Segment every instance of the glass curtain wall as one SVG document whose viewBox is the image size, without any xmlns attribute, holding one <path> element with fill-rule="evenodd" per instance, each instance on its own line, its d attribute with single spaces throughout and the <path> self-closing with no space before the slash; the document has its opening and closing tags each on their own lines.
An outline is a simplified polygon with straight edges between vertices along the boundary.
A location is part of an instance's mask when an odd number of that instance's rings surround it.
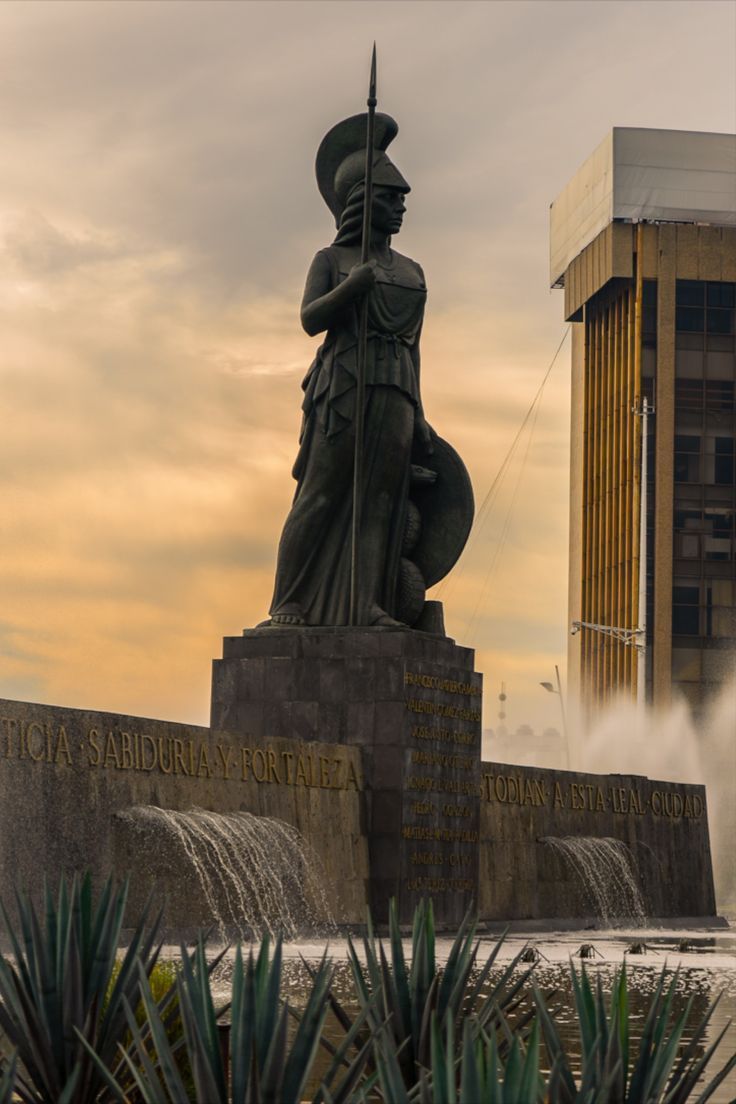
<svg viewBox="0 0 736 1104">
<path fill-rule="evenodd" d="M 672 664 L 673 690 L 685 695 L 696 713 L 736 668 L 736 446 L 736 283 L 677 280 L 676 293 L 675 414 Z"/>
</svg>

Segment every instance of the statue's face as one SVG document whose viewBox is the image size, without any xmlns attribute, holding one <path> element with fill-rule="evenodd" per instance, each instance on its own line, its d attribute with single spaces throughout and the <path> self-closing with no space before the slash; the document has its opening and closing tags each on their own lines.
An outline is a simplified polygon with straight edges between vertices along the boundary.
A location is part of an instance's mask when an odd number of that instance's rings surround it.
<svg viewBox="0 0 736 1104">
<path fill-rule="evenodd" d="M 372 212 L 372 226 L 374 230 L 390 235 L 398 233 L 401 228 L 404 213 L 406 209 L 405 198 L 405 193 L 399 189 L 385 186 L 376 186 L 373 193 Z"/>
</svg>

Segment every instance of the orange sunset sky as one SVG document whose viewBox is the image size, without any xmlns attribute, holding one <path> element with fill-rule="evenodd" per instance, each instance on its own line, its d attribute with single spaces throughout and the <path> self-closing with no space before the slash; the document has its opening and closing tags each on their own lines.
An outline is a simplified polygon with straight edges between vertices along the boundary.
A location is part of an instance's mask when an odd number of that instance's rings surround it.
<svg viewBox="0 0 736 1104">
<path fill-rule="evenodd" d="M 379 107 L 395 116 L 401 129 L 390 153 L 413 187 L 398 248 L 423 264 L 430 289 L 423 340 L 423 394 L 428 419 L 463 455 L 481 505 L 563 335 L 562 294 L 548 288 L 548 208 L 567 180 L 613 125 L 736 131 L 736 5 L 731 2 L 456 2 L 82 3 L 6 2 L 0 5 L 0 239 L 0 365 L 3 418 L 0 436 L 0 696 L 207 724 L 211 659 L 220 654 L 221 640 L 267 615 L 278 535 L 290 501 L 303 378 L 317 343 L 302 332 L 297 318 L 303 278 L 314 251 L 330 241 L 335 229 L 316 189 L 312 164 L 321 137 L 336 120 L 364 109 L 371 43 L 378 41 Z M 506 684 L 509 727 L 559 725 L 558 702 L 537 685 L 566 663 L 569 340 L 548 379 L 532 435 L 525 435 L 485 521 L 442 593 L 450 635 L 474 648 L 486 681 L 485 725 L 494 725 L 500 683 Z"/>
</svg>

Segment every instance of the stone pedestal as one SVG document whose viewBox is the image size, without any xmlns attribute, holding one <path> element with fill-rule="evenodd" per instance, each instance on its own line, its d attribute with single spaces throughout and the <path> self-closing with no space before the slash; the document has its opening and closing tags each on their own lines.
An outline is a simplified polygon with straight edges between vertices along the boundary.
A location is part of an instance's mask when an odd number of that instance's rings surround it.
<svg viewBox="0 0 736 1104">
<path fill-rule="evenodd" d="M 455 926 L 478 895 L 478 853 L 482 676 L 473 669 L 474 652 L 446 638 L 407 629 L 379 628 L 268 628 L 245 631 L 242 637 L 225 639 L 223 659 L 214 661 L 211 728 L 261 739 L 283 737 L 360 746 L 363 755 L 366 827 L 369 842 L 370 874 L 366 896 L 376 922 L 386 922 L 389 898 L 397 898 L 402 922 L 409 922 L 420 897 L 433 898 L 438 926 Z"/>
</svg>

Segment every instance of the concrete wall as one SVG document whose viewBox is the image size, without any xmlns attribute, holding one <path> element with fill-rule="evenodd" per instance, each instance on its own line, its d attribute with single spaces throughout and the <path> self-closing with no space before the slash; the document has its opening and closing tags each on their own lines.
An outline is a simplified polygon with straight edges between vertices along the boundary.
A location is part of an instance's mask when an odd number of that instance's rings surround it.
<svg viewBox="0 0 736 1104">
<path fill-rule="evenodd" d="M 337 923 L 364 923 L 368 861 L 363 819 L 363 782 L 360 750 L 278 738 L 260 740 L 217 733 L 205 728 L 132 717 L 1 700 L 0 715 L 0 897 L 9 902 L 15 885 L 24 885 L 38 895 L 45 875 L 54 883 L 59 873 L 90 869 L 97 875 L 132 873 L 133 904 L 142 901 L 152 887 L 166 904 L 167 926 L 179 929 L 213 922 L 194 879 L 169 841 L 136 831 L 116 814 L 142 804 L 183 811 L 198 807 L 222 813 L 244 811 L 280 819 L 296 827 L 313 847 L 322 869 L 328 904 Z"/>
<path fill-rule="evenodd" d="M 481 766 L 480 863 L 480 915 L 487 920 L 591 918 L 590 903 L 574 873 L 550 845 L 540 841 L 547 837 L 607 837 L 624 841 L 635 859 L 648 914 L 653 917 L 703 917 L 716 915 L 704 787 L 651 780 L 641 776 L 585 774 L 485 762 Z"/>
<path fill-rule="evenodd" d="M 225 734 L 197 726 L 0 700 L 0 897 L 10 903 L 15 885 L 25 886 L 38 898 L 46 876 L 54 884 L 59 873 L 91 870 L 95 876 L 130 874 L 134 910 L 153 888 L 165 907 L 165 926 L 180 932 L 212 923 L 212 915 L 181 849 L 172 846 L 170 837 L 120 815 L 139 805 L 186 811 L 197 807 L 221 813 L 245 811 L 282 820 L 297 828 L 316 852 L 328 907 L 338 924 L 363 924 L 370 893 L 369 838 L 363 759 L 366 748 L 274 737 Z M 490 920 L 568 919 L 589 916 L 589 907 L 574 875 L 543 837 L 595 836 L 623 839 L 636 859 L 651 916 L 707 917 L 715 914 L 704 788 L 631 776 L 581 774 L 480 762 L 480 822 L 463 818 L 460 832 L 444 832 L 445 819 L 422 797 L 420 831 L 400 829 L 402 803 L 418 799 L 409 782 L 420 768 L 441 796 L 452 781 L 452 757 L 444 751 L 428 753 L 422 742 L 419 769 L 411 736 L 406 736 L 406 775 L 394 797 L 397 817 L 396 854 L 435 852 L 453 874 L 452 855 L 479 855 L 479 905 L 482 918 Z M 401 689 L 410 705 L 446 696 L 456 712 L 458 695 L 435 687 L 435 677 L 425 660 Z M 477 765 L 460 780 L 473 779 L 473 793 L 462 800 L 477 809 Z M 399 878 L 403 886 L 414 866 L 402 863 Z M 478 751 L 463 743 L 466 758 Z M 380 839 L 385 824 L 373 826 Z"/>
</svg>

